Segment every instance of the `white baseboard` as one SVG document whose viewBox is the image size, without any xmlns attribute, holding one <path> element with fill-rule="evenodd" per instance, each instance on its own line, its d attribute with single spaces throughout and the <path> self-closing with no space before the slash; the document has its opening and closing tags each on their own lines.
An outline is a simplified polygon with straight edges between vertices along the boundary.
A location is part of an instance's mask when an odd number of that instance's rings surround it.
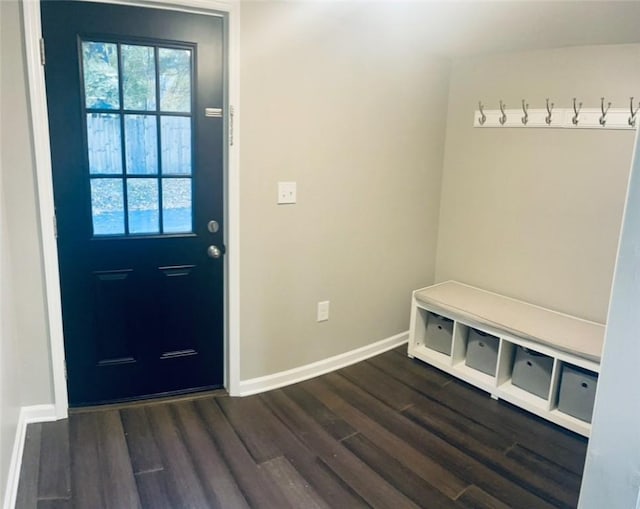
<svg viewBox="0 0 640 509">
<path fill-rule="evenodd" d="M 231 396 L 246 396 L 271 390 L 306 380 L 344 367 L 361 361 L 389 350 L 407 342 L 409 333 L 404 332 L 363 347 L 316 362 L 270 375 L 239 381 L 239 391 Z"/>
<path fill-rule="evenodd" d="M 6 488 L 4 498 L 3 509 L 14 509 L 15 506 L 22 460 L 25 442 L 27 425 L 31 423 L 56 421 L 56 412 L 55 405 L 50 405 L 41 405 L 25 406 L 20 409 L 12 453 L 8 471 Z"/>
</svg>

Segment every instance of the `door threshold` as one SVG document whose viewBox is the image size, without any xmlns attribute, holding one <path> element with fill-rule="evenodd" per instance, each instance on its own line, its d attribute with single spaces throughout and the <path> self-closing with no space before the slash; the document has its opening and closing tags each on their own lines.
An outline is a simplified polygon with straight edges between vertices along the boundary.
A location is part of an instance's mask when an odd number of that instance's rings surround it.
<svg viewBox="0 0 640 509">
<path fill-rule="evenodd" d="M 213 397 L 218 397 L 229 396 L 225 388 L 219 389 L 212 389 L 194 392 L 186 392 L 154 395 L 146 396 L 142 398 L 130 399 L 84 406 L 70 407 L 68 413 L 72 415 L 99 411 L 118 410 L 127 408 L 147 406 L 168 403 L 189 401 Z"/>
</svg>

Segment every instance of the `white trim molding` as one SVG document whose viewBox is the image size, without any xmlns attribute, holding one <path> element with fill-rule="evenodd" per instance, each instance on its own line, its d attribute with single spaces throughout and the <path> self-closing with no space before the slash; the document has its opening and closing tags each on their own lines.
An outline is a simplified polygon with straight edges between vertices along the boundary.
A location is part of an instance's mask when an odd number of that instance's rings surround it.
<svg viewBox="0 0 640 509">
<path fill-rule="evenodd" d="M 356 349 L 306 365 L 269 375 L 240 381 L 239 386 L 238 396 L 247 396 L 279 388 L 313 378 L 367 359 L 380 354 L 408 342 L 409 332 L 405 331 L 401 333 L 360 348 Z"/>
<path fill-rule="evenodd" d="M 226 288 L 225 353 L 225 373 L 226 387 L 230 395 L 235 396 L 239 390 L 240 372 L 240 218 L 240 62 L 240 4 L 234 1 L 228 11 L 229 15 L 228 50 L 228 72 L 227 141 L 226 201 L 225 206 L 226 217 L 225 242 L 227 247 L 226 264 Z"/>
<path fill-rule="evenodd" d="M 32 128 L 34 143 L 39 214 L 42 243 L 53 384 L 55 414 L 58 419 L 67 417 L 68 403 L 65 369 L 65 360 L 57 244 L 55 236 L 54 218 L 55 213 L 51 167 L 50 143 L 44 69 L 40 61 L 40 40 L 42 36 L 40 9 L 40 0 L 25 0 L 23 4 L 24 26 Z M 198 13 L 208 15 L 226 14 L 228 18 L 228 106 L 227 111 L 233 111 L 233 146 L 226 142 L 227 150 L 226 157 L 227 163 L 225 238 L 227 249 L 226 261 L 227 271 L 225 298 L 227 316 L 225 326 L 225 350 L 226 354 L 225 379 L 227 390 L 232 394 L 236 394 L 240 371 L 239 252 L 239 61 L 239 0 L 91 0 L 101 2 Z"/>
<path fill-rule="evenodd" d="M 62 319 L 62 312 L 59 275 L 58 270 L 58 255 L 54 224 L 55 212 L 51 166 L 49 130 L 44 71 L 40 61 L 40 41 L 42 34 L 39 0 L 23 2 L 24 26 L 32 127 L 35 155 L 38 204 L 45 276 L 45 287 L 50 343 L 54 401 L 57 419 L 67 418 L 68 402 L 65 369 L 65 358 Z"/>
<path fill-rule="evenodd" d="M 8 471 L 6 488 L 4 498 L 3 509 L 14 509 L 16 502 L 21 467 L 26 436 L 27 425 L 33 423 L 56 421 L 57 415 L 56 408 L 52 405 L 35 405 L 33 406 L 27 406 L 20 409 L 12 453 Z"/>
</svg>

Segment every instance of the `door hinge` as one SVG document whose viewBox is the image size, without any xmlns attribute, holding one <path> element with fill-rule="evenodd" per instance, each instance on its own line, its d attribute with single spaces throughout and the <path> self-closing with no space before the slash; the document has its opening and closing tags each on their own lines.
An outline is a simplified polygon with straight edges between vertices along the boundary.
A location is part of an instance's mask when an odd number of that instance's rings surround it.
<svg viewBox="0 0 640 509">
<path fill-rule="evenodd" d="M 55 214 L 54 213 L 53 218 L 53 222 L 54 236 L 57 240 L 58 237 L 57 220 L 57 218 Z"/>
<path fill-rule="evenodd" d="M 229 108 L 229 145 L 232 146 L 234 145 L 234 116 L 235 112 L 234 110 L 234 106 L 231 105 Z"/>
<path fill-rule="evenodd" d="M 39 42 L 40 54 L 41 65 L 44 66 L 46 62 L 45 55 L 45 43 L 44 38 L 40 38 Z"/>
</svg>

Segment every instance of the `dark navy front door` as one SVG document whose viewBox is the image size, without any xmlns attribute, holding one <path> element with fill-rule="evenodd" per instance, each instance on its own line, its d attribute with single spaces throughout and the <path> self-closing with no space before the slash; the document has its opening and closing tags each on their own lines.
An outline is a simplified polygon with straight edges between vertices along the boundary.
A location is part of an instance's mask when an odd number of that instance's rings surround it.
<svg viewBox="0 0 640 509">
<path fill-rule="evenodd" d="M 223 382 L 223 177 L 223 120 L 221 115 L 225 94 L 224 17 L 87 2 L 42 2 L 42 18 L 46 57 L 45 71 L 51 142 L 69 398 L 72 407 L 220 387 Z"/>
</svg>

